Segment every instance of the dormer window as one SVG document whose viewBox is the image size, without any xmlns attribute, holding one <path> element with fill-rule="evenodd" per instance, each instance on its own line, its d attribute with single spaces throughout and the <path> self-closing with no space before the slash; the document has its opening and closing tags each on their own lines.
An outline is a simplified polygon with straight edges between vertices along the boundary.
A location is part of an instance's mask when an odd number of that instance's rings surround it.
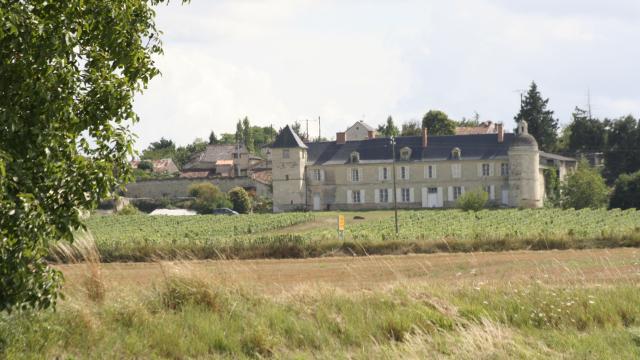
<svg viewBox="0 0 640 360">
<path fill-rule="evenodd" d="M 360 154 L 357 152 L 355 151 L 351 153 L 350 160 L 351 163 L 358 163 L 360 160 Z"/>
<path fill-rule="evenodd" d="M 411 157 L 411 149 L 407 147 L 405 147 L 400 150 L 400 156 L 401 160 L 406 161 L 408 161 Z"/>
<path fill-rule="evenodd" d="M 456 147 L 452 149 L 451 155 L 452 159 L 456 160 L 460 160 L 461 158 L 461 152 L 460 148 Z"/>
</svg>

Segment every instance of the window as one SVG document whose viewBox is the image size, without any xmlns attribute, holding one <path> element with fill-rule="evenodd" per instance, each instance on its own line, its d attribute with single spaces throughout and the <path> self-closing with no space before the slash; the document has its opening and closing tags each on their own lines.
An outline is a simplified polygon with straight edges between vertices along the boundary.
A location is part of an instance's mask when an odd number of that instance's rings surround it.
<svg viewBox="0 0 640 360">
<path fill-rule="evenodd" d="M 458 186 L 454 186 L 456 187 L 453 187 L 453 199 L 454 201 L 458 199 L 461 196 L 462 192 L 462 188 Z"/>
<path fill-rule="evenodd" d="M 507 163 L 502 163 L 501 166 L 501 176 L 509 176 L 509 164 Z"/>
<path fill-rule="evenodd" d="M 388 180 L 388 168 L 384 167 L 383 169 L 382 167 L 382 173 L 381 171 L 382 176 L 382 180 Z"/>
<path fill-rule="evenodd" d="M 312 179 L 316 181 L 321 181 L 322 179 L 322 173 L 320 169 L 313 169 L 312 172 Z"/>
<path fill-rule="evenodd" d="M 482 175 L 483 177 L 487 177 L 490 176 L 490 165 L 485 163 L 483 164 L 482 165 Z"/>
<path fill-rule="evenodd" d="M 379 202 L 384 203 L 388 203 L 389 201 L 388 193 L 388 189 L 379 189 Z"/>
<path fill-rule="evenodd" d="M 286 159 L 290 158 L 289 149 L 283 149 L 282 156 L 283 159 Z"/>
<path fill-rule="evenodd" d="M 359 170 L 360 169 L 351 169 L 351 178 L 352 182 L 358 182 L 360 181 Z"/>
<path fill-rule="evenodd" d="M 401 161 L 402 160 L 407 161 L 410 159 L 411 155 L 411 149 L 407 147 L 405 147 L 400 150 Z"/>
<path fill-rule="evenodd" d="M 401 179 L 408 179 L 409 177 L 409 169 L 407 167 L 403 166 L 400 168 L 401 172 Z"/>
<path fill-rule="evenodd" d="M 360 190 L 357 190 L 352 192 L 352 203 L 361 203 L 361 194 Z"/>
<path fill-rule="evenodd" d="M 435 166 L 433 165 L 427 165 L 425 169 L 425 177 L 428 179 L 433 179 L 436 177 Z"/>
<path fill-rule="evenodd" d="M 428 193 L 431 194 L 437 194 L 437 192 L 438 192 L 436 187 L 432 187 L 428 188 Z"/>
<path fill-rule="evenodd" d="M 451 155 L 452 159 L 456 160 L 460 160 L 461 156 L 461 152 L 460 148 L 456 147 L 452 149 Z"/>
<path fill-rule="evenodd" d="M 452 177 L 455 178 L 461 178 L 461 164 L 452 164 L 451 167 Z"/>
<path fill-rule="evenodd" d="M 408 188 L 402 188 L 401 191 L 401 202 L 410 202 L 410 189 Z"/>
<path fill-rule="evenodd" d="M 350 157 L 351 163 L 358 163 L 360 159 L 360 157 L 359 153 L 354 151 L 355 152 L 352 152 Z"/>
</svg>

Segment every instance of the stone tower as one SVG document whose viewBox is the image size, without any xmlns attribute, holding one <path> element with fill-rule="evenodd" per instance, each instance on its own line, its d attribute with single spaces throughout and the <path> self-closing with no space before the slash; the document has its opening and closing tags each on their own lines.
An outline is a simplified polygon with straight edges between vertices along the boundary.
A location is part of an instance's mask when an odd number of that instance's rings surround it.
<svg viewBox="0 0 640 360">
<path fill-rule="evenodd" d="M 273 203 L 273 212 L 289 211 L 304 208 L 306 205 L 306 197 L 305 169 L 307 158 L 307 147 L 294 131 L 288 125 L 280 131 L 271 147 L 272 165 Z"/>
<path fill-rule="evenodd" d="M 539 170 L 539 152 L 538 145 L 534 137 L 528 133 L 528 124 L 523 120 L 518 123 L 517 133 L 512 142 L 508 150 L 509 164 L 509 186 L 510 190 L 509 199 L 510 206 L 522 208 L 538 208 L 543 206 L 543 192 L 540 188 L 540 184 L 543 180 Z"/>
</svg>

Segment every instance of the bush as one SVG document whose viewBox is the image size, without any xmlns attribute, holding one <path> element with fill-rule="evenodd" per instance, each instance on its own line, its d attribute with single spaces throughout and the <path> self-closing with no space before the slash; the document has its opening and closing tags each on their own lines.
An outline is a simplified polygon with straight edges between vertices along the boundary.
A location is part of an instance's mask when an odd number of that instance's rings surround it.
<svg viewBox="0 0 640 360">
<path fill-rule="evenodd" d="M 561 186 L 561 201 L 562 207 L 566 209 L 571 208 L 577 209 L 590 208 L 594 209 L 606 206 L 608 200 L 609 190 L 605 183 L 605 181 L 597 169 L 591 167 L 587 161 L 583 160 L 578 164 L 576 171 L 568 175 L 565 181 Z"/>
<path fill-rule="evenodd" d="M 223 192 L 216 186 L 208 182 L 204 182 L 196 184 L 190 186 L 188 191 L 190 196 L 195 197 L 195 199 L 191 205 L 191 208 L 201 214 L 206 214 L 211 213 L 213 209 L 224 207 L 228 207 L 232 204 L 228 200 Z"/>
<path fill-rule="evenodd" d="M 272 213 L 273 211 L 273 201 L 270 199 L 266 197 L 262 197 L 256 196 L 253 200 L 253 212 L 256 213 Z"/>
<path fill-rule="evenodd" d="M 612 208 L 617 208 L 626 209 L 633 208 L 640 209 L 640 171 L 630 174 L 623 174 L 616 180 L 609 207 Z"/>
<path fill-rule="evenodd" d="M 153 171 L 154 167 L 152 162 L 147 160 L 143 160 L 138 163 L 137 168 L 138 169 L 146 171 Z"/>
<path fill-rule="evenodd" d="M 468 192 L 466 192 L 459 197 L 456 203 L 457 207 L 465 211 L 478 211 L 485 207 L 488 200 L 488 196 L 487 192 L 482 189 L 478 188 Z"/>
<path fill-rule="evenodd" d="M 247 192 L 243 188 L 239 187 L 235 187 L 229 191 L 229 198 L 232 204 L 234 210 L 239 213 L 246 214 L 250 212 L 251 208 L 251 200 Z"/>
<path fill-rule="evenodd" d="M 119 215 L 136 215 L 140 213 L 140 212 L 135 206 L 131 204 L 126 204 L 121 210 L 116 213 Z"/>
</svg>

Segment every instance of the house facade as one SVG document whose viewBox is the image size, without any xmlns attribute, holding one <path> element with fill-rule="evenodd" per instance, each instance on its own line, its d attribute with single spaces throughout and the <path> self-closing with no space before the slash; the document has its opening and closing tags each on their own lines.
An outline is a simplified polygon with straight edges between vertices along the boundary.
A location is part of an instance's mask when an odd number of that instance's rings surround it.
<svg viewBox="0 0 640 360">
<path fill-rule="evenodd" d="M 467 191 L 480 188 L 487 192 L 491 203 L 511 207 L 534 208 L 542 207 L 544 200 L 544 179 L 541 163 L 546 164 L 533 137 L 528 132 L 526 121 L 518 124 L 518 134 L 504 133 L 501 126 L 499 133 L 485 134 L 440 136 L 429 136 L 428 129 L 423 129 L 421 136 L 397 137 L 393 143 L 391 138 L 377 138 L 368 134 L 367 138 L 350 141 L 339 133 L 334 142 L 305 143 L 287 126 L 279 134 L 272 147 L 273 212 L 300 210 L 345 210 L 388 209 L 393 207 L 394 195 L 399 208 L 436 208 L 453 207 L 459 197 Z"/>
</svg>

